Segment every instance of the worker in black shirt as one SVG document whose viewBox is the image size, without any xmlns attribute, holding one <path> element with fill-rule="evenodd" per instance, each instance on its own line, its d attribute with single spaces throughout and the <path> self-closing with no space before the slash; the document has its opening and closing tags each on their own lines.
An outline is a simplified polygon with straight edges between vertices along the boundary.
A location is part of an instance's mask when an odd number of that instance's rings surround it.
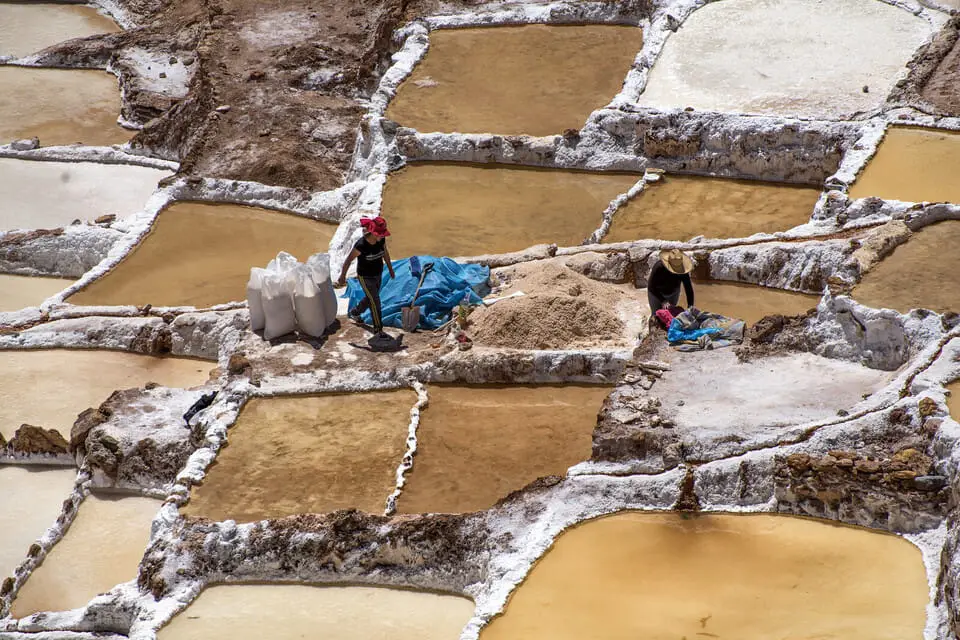
<svg viewBox="0 0 960 640">
<path fill-rule="evenodd" d="M 385 220 L 380 216 L 373 218 L 362 218 L 360 222 L 364 232 L 362 237 L 357 241 L 343 265 L 340 277 L 337 282 L 338 287 L 344 286 L 348 269 L 354 259 L 358 260 L 357 269 L 358 280 L 365 295 L 364 299 L 348 313 L 351 318 L 358 321 L 361 315 L 368 307 L 371 311 L 374 331 L 377 335 L 383 334 L 382 309 L 379 295 L 383 266 L 385 261 L 391 278 L 395 278 L 392 262 L 386 244 L 385 238 L 390 235 Z"/>
<path fill-rule="evenodd" d="M 691 279 L 689 273 L 693 270 L 694 264 L 691 258 L 678 249 L 661 250 L 660 259 L 652 268 L 648 279 L 647 288 L 648 300 L 652 314 L 667 305 L 678 305 L 681 285 L 685 291 L 687 306 L 691 308 L 694 304 L 694 294 Z"/>
</svg>

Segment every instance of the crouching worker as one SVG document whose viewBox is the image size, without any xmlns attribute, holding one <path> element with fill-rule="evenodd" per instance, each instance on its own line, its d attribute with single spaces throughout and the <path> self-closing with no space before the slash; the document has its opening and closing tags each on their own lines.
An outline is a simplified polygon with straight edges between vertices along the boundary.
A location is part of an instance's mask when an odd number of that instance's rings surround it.
<svg viewBox="0 0 960 640">
<path fill-rule="evenodd" d="M 681 284 L 685 292 L 687 307 L 694 307 L 694 293 L 690 274 L 694 266 L 693 260 L 679 249 L 661 250 L 659 256 L 661 260 L 652 267 L 648 280 L 647 286 L 648 302 L 654 316 L 661 309 L 677 305 L 679 300 Z"/>
<path fill-rule="evenodd" d="M 395 278 L 392 262 L 386 244 L 385 238 L 390 235 L 385 220 L 379 216 L 375 218 L 363 218 L 360 222 L 364 232 L 363 237 L 358 240 L 344 263 L 336 287 L 345 287 L 347 272 L 353 261 L 357 260 L 357 277 L 366 297 L 349 312 L 349 317 L 358 322 L 361 314 L 369 308 L 372 316 L 374 332 L 379 336 L 383 334 L 382 311 L 380 298 L 381 276 L 385 260 L 391 278 Z"/>
</svg>

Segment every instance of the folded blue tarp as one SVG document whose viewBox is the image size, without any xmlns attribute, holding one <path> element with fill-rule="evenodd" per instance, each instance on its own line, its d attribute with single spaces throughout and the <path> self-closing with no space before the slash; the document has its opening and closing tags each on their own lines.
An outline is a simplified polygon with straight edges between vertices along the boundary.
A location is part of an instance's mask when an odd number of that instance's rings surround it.
<svg viewBox="0 0 960 640">
<path fill-rule="evenodd" d="M 449 258 L 438 258 L 431 256 L 417 256 L 422 270 L 428 264 L 433 264 L 433 269 L 426 275 L 415 304 L 420 307 L 419 329 L 436 329 L 450 319 L 452 310 L 462 302 L 466 296 L 470 304 L 480 304 L 481 298 L 477 291 L 486 286 L 490 272 L 489 267 L 472 264 L 460 264 Z M 410 305 L 420 277 L 411 273 L 411 258 L 393 261 L 396 278 L 390 278 L 385 264 L 383 271 L 380 294 L 384 326 L 401 327 L 401 308 Z M 347 283 L 346 293 L 342 297 L 349 299 L 349 309 L 353 309 L 365 296 L 357 279 L 350 278 Z M 372 322 L 371 312 L 367 309 L 360 318 L 367 324 Z"/>
</svg>

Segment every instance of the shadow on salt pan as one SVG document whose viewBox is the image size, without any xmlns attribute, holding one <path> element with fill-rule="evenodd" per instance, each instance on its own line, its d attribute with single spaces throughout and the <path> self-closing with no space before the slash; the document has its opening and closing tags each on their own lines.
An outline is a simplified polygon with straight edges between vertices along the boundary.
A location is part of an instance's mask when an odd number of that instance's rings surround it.
<svg viewBox="0 0 960 640">
<path fill-rule="evenodd" d="M 19 618 L 42 611 L 62 611 L 84 606 L 96 595 L 107 592 L 117 585 L 137 578 L 139 564 L 148 544 L 152 522 L 163 501 L 139 497 L 99 497 L 91 494 L 81 504 L 76 518 L 61 541 L 56 544 L 40 566 L 29 578 L 14 601 L 11 612 L 14 617 Z"/>
<path fill-rule="evenodd" d="M 615 213 L 609 232 L 603 241 L 608 243 L 650 239 L 685 241 L 699 235 L 714 239 L 747 237 L 756 233 L 784 231 L 809 221 L 821 192 L 817 188 L 752 181 L 673 175 L 663 175 L 659 181 L 646 185 L 644 190 Z"/>
<path fill-rule="evenodd" d="M 960 271 L 960 221 L 944 221 L 922 228 L 864 275 L 860 285 L 854 288 L 852 295 L 856 300 L 868 306 L 880 308 L 890 308 L 905 313 L 912 309 L 929 309 L 939 312 L 960 311 L 960 281 L 957 276 Z"/>
<path fill-rule="evenodd" d="M 95 8 L 83 5 L 4 2 L 0 4 L 0 55 L 25 56 L 39 51 L 45 48 L 71 39 L 85 37 L 97 34 L 118 32 L 119 28 L 113 21 L 97 12 Z"/>
<path fill-rule="evenodd" d="M 91 162 L 50 162 L 0 158 L 0 229 L 46 229 L 66 226 L 75 220 L 91 221 L 104 214 L 114 214 L 121 217 L 141 211 L 156 188 L 160 180 L 171 175 L 169 171 L 126 165 L 110 165 Z"/>
<path fill-rule="evenodd" d="M 544 136 L 582 127 L 592 111 L 608 104 L 620 90 L 625 77 L 642 46 L 642 28 L 605 25 L 555 26 L 525 25 L 521 26 L 433 30 L 429 35 L 430 45 L 424 58 L 400 87 L 386 113 L 389 119 L 422 132 L 452 132 Z"/>
<path fill-rule="evenodd" d="M 502 616 L 493 619 L 480 635 L 481 640 L 616 638 L 672 639 L 683 638 L 736 638 L 740 640 L 768 640 L 772 638 L 830 638 L 892 640 L 923 637 L 928 589 L 921 552 L 912 544 L 893 535 L 803 518 L 769 515 L 711 515 L 697 516 L 628 512 L 586 522 L 562 534 L 512 595 Z"/>
<path fill-rule="evenodd" d="M 405 452 L 410 410 L 417 397 L 411 390 L 293 397 L 255 398 L 246 404 L 235 425 L 228 430 L 228 446 L 222 450 L 201 485 L 195 487 L 184 513 L 219 520 L 232 519 L 245 522 L 305 513 L 323 513 L 352 507 L 371 513 L 382 514 L 389 496 L 395 489 L 395 473 Z"/>
<path fill-rule="evenodd" d="M 199 597 L 158 633 L 158 640 L 292 640 L 304 638 L 322 638 L 330 640 L 455 640 L 474 613 L 474 604 L 464 597 L 382 587 L 281 585 L 217 585 L 205 589 Z"/>
<path fill-rule="evenodd" d="M 67 288 L 74 281 L 69 279 L 46 277 L 40 277 L 0 274 L 0 312 L 15 311 L 25 308 L 38 306 L 49 297 Z"/>
<path fill-rule="evenodd" d="M 66 145 L 77 143 L 96 146 L 126 143 L 136 132 L 124 129 L 116 123 L 120 112 L 120 97 L 118 79 L 110 73 L 96 70 L 33 68 L 10 66 L 0 66 L 0 136 L 0 144 L 23 138 L 39 137 L 41 146 Z"/>
<path fill-rule="evenodd" d="M 932 31 L 929 23 L 905 10 L 876 0 L 833 0 L 824 3 L 805 0 L 727 0 L 705 5 L 695 11 L 675 34 L 671 35 L 649 75 L 647 86 L 639 101 L 640 105 L 661 108 L 682 108 L 690 106 L 700 110 L 757 113 L 774 115 L 834 118 L 880 107 L 902 68 Z"/>
<path fill-rule="evenodd" d="M 194 306 L 200 308 L 246 299 L 246 287 L 251 267 L 265 265 L 283 249 L 304 262 L 311 254 L 327 251 L 337 225 L 290 214 L 247 206 L 178 202 L 161 212 L 147 236 L 120 263 L 104 276 L 70 297 L 67 302 L 79 305 L 121 305 Z"/>
</svg>

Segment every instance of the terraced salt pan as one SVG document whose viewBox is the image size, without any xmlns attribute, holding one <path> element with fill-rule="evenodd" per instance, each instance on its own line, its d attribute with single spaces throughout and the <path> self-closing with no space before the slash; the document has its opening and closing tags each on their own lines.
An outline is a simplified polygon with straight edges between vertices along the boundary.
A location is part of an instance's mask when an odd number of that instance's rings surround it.
<svg viewBox="0 0 960 640">
<path fill-rule="evenodd" d="M 928 22 L 904 10 L 876 0 L 837 0 L 825 3 L 806 0 L 727 0 L 708 4 L 695 11 L 669 39 L 651 71 L 639 104 L 659 108 L 693 108 L 704 110 L 835 118 L 877 108 L 883 103 L 898 74 L 932 30 Z"/>
<path fill-rule="evenodd" d="M 767 640 L 771 638 L 850 638 L 878 640 L 899 640 L 923 637 L 928 588 L 921 552 L 910 543 L 892 535 L 805 519 L 771 515 L 717 515 L 693 516 L 628 512 L 587 522 L 563 533 L 513 594 L 503 615 L 493 620 L 480 634 L 481 640 L 605 638 L 641 638 L 662 640 L 685 638 L 737 638 L 743 640 Z"/>
<path fill-rule="evenodd" d="M 98 406 L 115 390 L 143 386 L 148 380 L 170 387 L 191 387 L 204 383 L 213 364 L 185 358 L 162 358 L 122 352 L 99 350 L 0 350 L 0 433 L 9 440 L 22 423 L 57 430 L 68 439 L 70 430 L 78 414 L 88 408 Z"/>
<path fill-rule="evenodd" d="M 120 97 L 117 77 L 106 72 L 94 70 L 33 68 L 0 65 L 0 84 L 4 89 L 0 94 L 0 144 L 23 138 L 38 137 L 42 146 L 66 145 L 80 142 L 87 145 L 109 145 L 126 143 L 135 132 L 121 128 L 116 122 L 120 112 Z"/>
<path fill-rule="evenodd" d="M 405 452 L 410 410 L 417 400 L 415 393 L 408 391 L 293 397 L 255 398 L 245 406 L 237 422 L 228 432 L 228 446 L 221 451 L 202 484 L 195 488 L 184 513 L 219 520 L 232 519 L 245 522 L 304 513 L 324 513 L 338 509 L 355 508 L 372 513 L 383 513 L 388 497 L 395 489 L 395 472 Z"/>
<path fill-rule="evenodd" d="M 336 226 L 302 217 L 254 207 L 178 202 L 160 213 L 150 232 L 124 260 L 106 275 L 69 298 L 69 302 L 80 305 L 136 305 L 208 307 L 227 302 L 244 300 L 251 267 L 264 266 L 283 249 L 303 261 L 314 253 L 327 251 Z"/>
<path fill-rule="evenodd" d="M 948 202 L 960 204 L 960 180 L 957 173 L 960 166 L 960 133 L 941 130 L 901 127 L 891 127 L 887 131 L 875 155 L 850 188 L 850 198 L 876 197 L 911 202 Z"/>
<path fill-rule="evenodd" d="M 12 2 L 0 3 L 0 54 L 19 57 L 34 53 L 52 45 L 71 39 L 85 37 L 97 34 L 118 32 L 119 28 L 113 21 L 97 12 L 93 7 L 68 4 L 40 4 Z"/>
<path fill-rule="evenodd" d="M 960 243 L 960 221 L 944 221 L 924 228 L 915 233 L 906 243 L 901 245 L 865 275 L 852 294 L 856 300 L 868 306 L 895 309 L 904 313 L 915 308 L 931 309 L 939 312 L 960 311 L 960 281 L 957 276 L 960 271 L 960 253 L 956 250 Z"/>
<path fill-rule="evenodd" d="M 960 379 L 945 386 L 950 393 L 951 394 L 947 399 L 947 403 L 952 417 L 956 420 L 960 420 L 960 398 L 957 397 L 960 395 Z"/>
<path fill-rule="evenodd" d="M 528 25 L 508 27 L 453 29 L 431 31 L 429 51 L 401 87 L 385 114 L 390 119 L 423 132 L 489 133 L 542 136 L 562 133 L 566 129 L 582 127 L 593 110 L 603 107 L 620 91 L 623 81 L 642 45 L 642 29 L 624 26 L 561 26 Z"/>
<path fill-rule="evenodd" d="M 405 513 L 428 512 L 468 512 L 488 508 L 512 491 L 520 489 L 539 477 L 564 474 L 569 467 L 590 457 L 593 432 L 602 403 L 610 391 L 609 387 L 590 385 L 536 386 L 429 386 L 429 406 L 422 412 L 418 433 L 418 450 L 413 470 L 407 474 L 407 483 L 398 501 L 398 511 Z"/>
<path fill-rule="evenodd" d="M 90 495 L 81 504 L 76 517 L 62 540 L 56 544 L 25 584 L 14 601 L 11 612 L 17 618 L 43 611 L 61 611 L 85 606 L 94 596 L 108 591 L 118 584 L 137 578 L 139 564 L 149 541 L 152 521 L 162 504 L 159 500 L 137 497 L 111 497 Z"/>
<path fill-rule="evenodd" d="M 28 307 L 37 306 L 49 297 L 61 291 L 70 285 L 74 281 L 69 279 L 25 276 L 0 274 L 0 312 L 7 311 L 14 311 Z"/>
<path fill-rule="evenodd" d="M 768 315 L 778 314 L 788 316 L 802 314 L 818 305 L 819 296 L 786 291 L 761 286 L 732 283 L 714 282 L 694 282 L 694 297 L 698 308 L 743 320 L 749 325 Z"/>
<path fill-rule="evenodd" d="M 626 174 L 577 172 L 492 165 L 426 163 L 411 165 L 389 176 L 384 191 L 382 212 L 393 232 L 388 242 L 393 258 L 418 254 L 466 256 L 515 251 L 540 243 L 556 243 L 561 246 L 579 245 L 600 225 L 603 212 L 615 197 L 629 190 L 641 176 Z"/>
<path fill-rule="evenodd" d="M 75 220 L 89 221 L 105 214 L 114 214 L 121 217 L 141 211 L 160 180 L 172 174 L 168 171 L 136 166 L 110 165 L 91 162 L 50 162 L 0 158 L 0 229 L 22 229 L 55 228 L 68 225 Z"/>
<path fill-rule="evenodd" d="M 618 242 L 642 239 L 687 240 L 699 235 L 709 238 L 733 238 L 746 237 L 755 233 L 783 231 L 808 222 L 820 194 L 815 188 L 738 180 L 671 175 L 647 186 L 641 193 L 616 212 L 605 242 Z"/>
<path fill-rule="evenodd" d="M 61 511 L 63 501 L 69 497 L 77 475 L 75 469 L 44 469 L 7 465 L 0 468 L 0 532 L 0 576 L 9 576 L 27 556 L 30 547 L 57 519 Z"/>
<path fill-rule="evenodd" d="M 473 614 L 474 606 L 470 600 L 461 597 L 395 589 L 356 586 L 334 587 L 275 585 L 217 585 L 205 589 L 198 598 L 158 633 L 158 640 L 260 640 L 295 640 L 303 638 L 321 638 L 341 640 L 393 640 L 403 638 L 422 640 L 454 640 Z"/>
</svg>

